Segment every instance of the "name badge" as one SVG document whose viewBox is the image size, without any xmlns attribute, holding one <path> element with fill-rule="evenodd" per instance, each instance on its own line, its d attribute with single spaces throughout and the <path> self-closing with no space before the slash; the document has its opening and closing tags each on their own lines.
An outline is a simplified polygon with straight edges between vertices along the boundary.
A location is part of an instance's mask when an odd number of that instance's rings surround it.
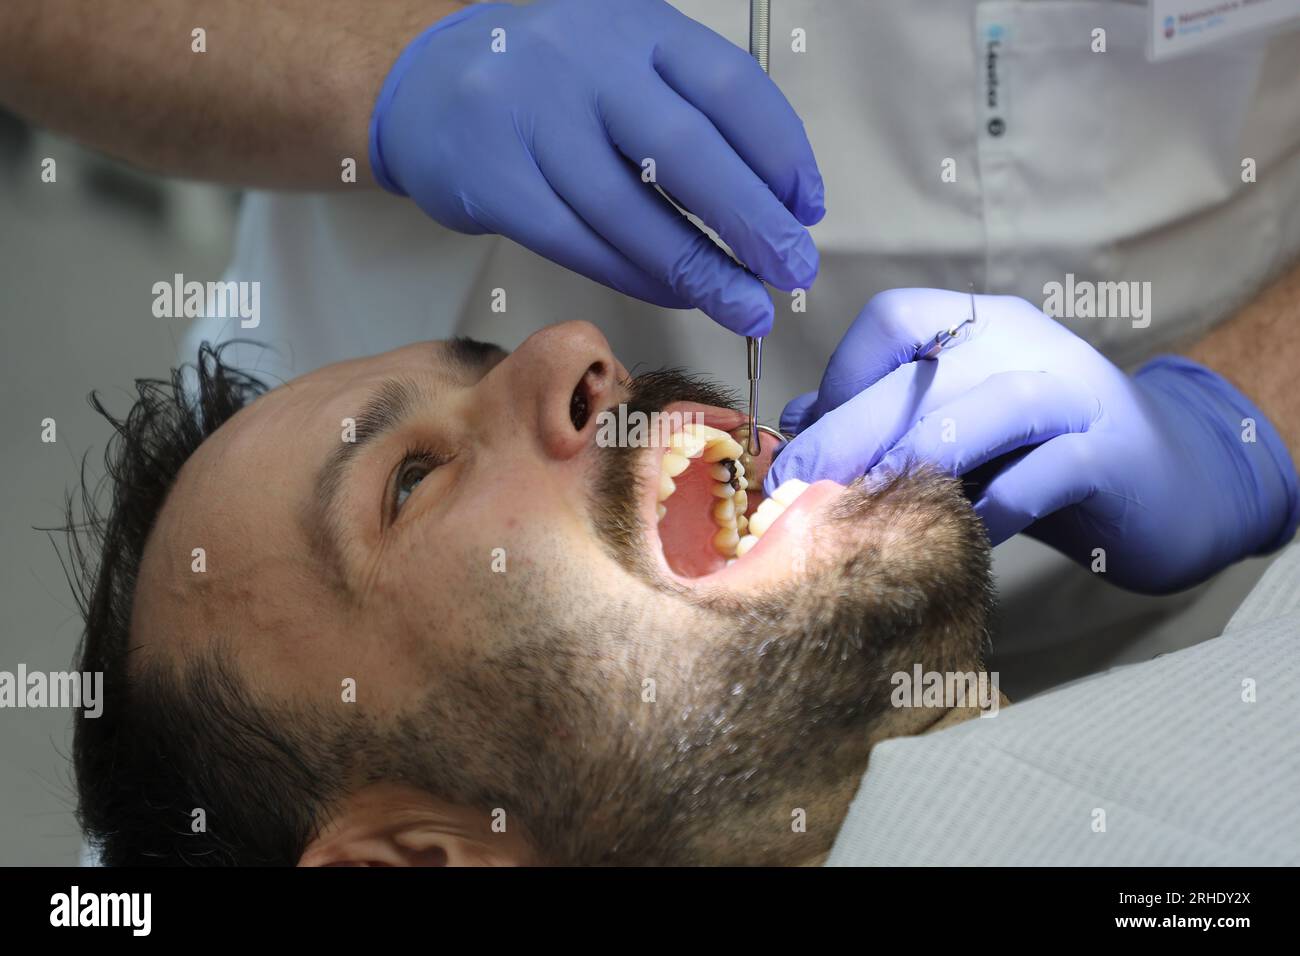
<svg viewBox="0 0 1300 956">
<path fill-rule="evenodd" d="M 1259 34 L 1291 21 L 1293 26 L 1300 21 L 1300 0 L 1149 0 L 1150 15 L 1147 59 L 1154 62 L 1202 50 L 1247 34 Z"/>
</svg>

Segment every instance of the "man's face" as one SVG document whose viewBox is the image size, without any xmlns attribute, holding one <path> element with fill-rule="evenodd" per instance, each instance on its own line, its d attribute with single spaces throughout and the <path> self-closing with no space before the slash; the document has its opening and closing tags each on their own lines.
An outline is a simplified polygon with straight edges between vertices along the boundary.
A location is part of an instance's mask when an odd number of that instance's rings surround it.
<svg viewBox="0 0 1300 956">
<path fill-rule="evenodd" d="M 920 663 L 930 670 L 969 669 L 977 663 L 988 607 L 988 557 L 978 524 L 953 482 L 912 475 L 876 492 L 819 482 L 797 499 L 747 554 L 729 565 L 714 547 L 716 494 L 706 453 L 689 460 L 661 528 L 657 514 L 666 441 L 683 419 L 730 432 L 744 421 L 714 390 L 672 373 L 631 378 L 593 326 L 572 322 L 538 332 L 512 354 L 472 343 L 425 343 L 325 368 L 273 390 L 226 423 L 187 463 L 152 535 L 142 571 L 132 631 L 147 652 L 177 655 L 220 638 L 257 694 L 374 727 L 388 771 L 459 806 L 503 809 L 523 827 L 537 856 L 554 862 L 786 862 L 827 849 L 876 738 L 915 727 L 887 707 L 891 674 Z M 622 414 L 667 412 L 647 448 L 639 436 L 605 431 Z M 746 508 L 754 513 L 772 441 L 758 457 Z M 798 809 L 821 826 L 804 833 L 790 826 Z M 348 680 L 355 681 L 355 702 L 339 703 Z M 193 571 L 195 548 L 204 548 L 204 572 Z"/>
</svg>

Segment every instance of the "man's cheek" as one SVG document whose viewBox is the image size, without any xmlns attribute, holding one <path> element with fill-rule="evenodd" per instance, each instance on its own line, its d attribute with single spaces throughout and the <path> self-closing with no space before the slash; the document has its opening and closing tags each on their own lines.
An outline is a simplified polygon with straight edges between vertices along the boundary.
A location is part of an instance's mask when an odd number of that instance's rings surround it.
<svg viewBox="0 0 1300 956">
<path fill-rule="evenodd" d="M 529 580 L 538 567 L 536 534 L 515 516 L 479 511 L 446 523 L 435 538 L 423 542 L 408 564 L 405 619 L 412 626 L 420 626 L 431 638 L 452 645 L 479 641 L 502 628 L 516 611 Z"/>
</svg>

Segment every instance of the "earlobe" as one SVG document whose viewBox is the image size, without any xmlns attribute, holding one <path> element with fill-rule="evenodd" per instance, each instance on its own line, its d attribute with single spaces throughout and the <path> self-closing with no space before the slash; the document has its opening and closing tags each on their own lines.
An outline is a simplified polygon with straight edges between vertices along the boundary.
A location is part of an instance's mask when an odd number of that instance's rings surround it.
<svg viewBox="0 0 1300 956">
<path fill-rule="evenodd" d="M 445 848 L 436 842 L 422 848 L 406 846 L 400 835 L 394 834 L 388 838 L 381 836 L 359 840 L 319 838 L 305 850 L 298 865 L 305 867 L 331 867 L 342 866 L 365 867 L 408 866 L 446 866 L 450 862 Z"/>
<path fill-rule="evenodd" d="M 516 834 L 494 832 L 491 819 L 481 811 L 444 804 L 423 791 L 394 784 L 374 784 L 347 797 L 303 851 L 298 866 L 506 866 L 526 864 L 530 856 L 526 841 Z"/>
<path fill-rule="evenodd" d="M 434 866 L 449 866 L 449 857 L 445 848 L 440 845 L 435 845 L 423 850 L 406 851 L 407 865 L 415 867 Z"/>
</svg>

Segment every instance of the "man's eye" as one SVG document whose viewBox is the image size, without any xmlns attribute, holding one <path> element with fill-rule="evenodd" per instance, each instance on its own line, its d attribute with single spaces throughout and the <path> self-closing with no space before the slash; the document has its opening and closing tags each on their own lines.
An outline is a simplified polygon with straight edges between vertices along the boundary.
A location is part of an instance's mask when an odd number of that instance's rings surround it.
<svg viewBox="0 0 1300 956">
<path fill-rule="evenodd" d="M 415 489 L 425 477 L 440 465 L 445 463 L 445 459 L 433 453 L 425 451 L 409 452 L 399 465 L 394 474 L 392 493 L 392 514 L 394 518 Z"/>
</svg>

